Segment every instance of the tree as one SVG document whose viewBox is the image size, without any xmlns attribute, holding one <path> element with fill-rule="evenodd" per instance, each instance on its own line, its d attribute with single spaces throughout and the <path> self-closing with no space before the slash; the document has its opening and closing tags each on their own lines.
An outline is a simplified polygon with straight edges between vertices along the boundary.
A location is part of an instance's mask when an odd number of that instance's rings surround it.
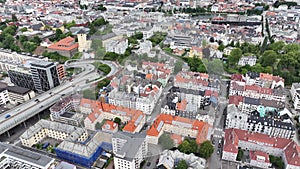
<svg viewBox="0 0 300 169">
<path fill-rule="evenodd" d="M 271 50 L 268 50 L 264 52 L 260 59 L 260 61 L 261 65 L 265 67 L 268 66 L 273 66 L 276 61 L 277 57 L 277 55 L 275 51 Z"/>
<path fill-rule="evenodd" d="M 121 123 L 121 119 L 119 117 L 115 117 L 114 122 L 118 124 L 119 126 Z"/>
<path fill-rule="evenodd" d="M 15 14 L 12 14 L 12 22 L 17 22 L 18 20 Z"/>
<path fill-rule="evenodd" d="M 214 151 L 214 147 L 211 143 L 210 141 L 205 141 L 200 145 L 199 150 L 200 157 L 207 159 L 211 156 Z"/>
<path fill-rule="evenodd" d="M 269 45 L 269 49 L 275 51 L 278 55 L 280 51 L 283 50 L 284 46 L 285 48 L 285 43 L 282 41 L 278 41 Z"/>
<path fill-rule="evenodd" d="M 108 10 L 106 8 L 106 7 L 103 6 L 103 4 L 99 4 L 101 5 L 98 5 L 97 10 L 104 11 Z"/>
<path fill-rule="evenodd" d="M 230 66 L 233 66 L 237 64 L 237 63 L 240 59 L 242 55 L 242 50 L 238 48 L 236 48 L 232 50 L 228 58 L 228 62 Z"/>
<path fill-rule="evenodd" d="M 170 149 L 174 147 L 174 143 L 169 134 L 165 134 L 165 133 L 160 136 L 158 141 L 159 145 L 161 145 L 163 149 Z"/>
<path fill-rule="evenodd" d="M 37 45 L 39 45 L 42 41 L 38 36 L 35 36 L 31 39 L 29 40 Z"/>
<path fill-rule="evenodd" d="M 26 52 L 32 53 L 37 47 L 38 46 L 34 43 L 29 41 L 25 41 L 23 44 L 23 47 Z"/>
<path fill-rule="evenodd" d="M 22 32 L 26 32 L 28 30 L 26 29 L 28 28 L 24 27 L 19 30 Z"/>
<path fill-rule="evenodd" d="M 4 34 L 15 35 L 16 33 L 17 27 L 14 25 L 12 25 L 7 27 L 3 30 L 2 34 Z"/>
<path fill-rule="evenodd" d="M 182 70 L 183 62 L 180 60 L 176 62 L 175 65 L 174 70 L 174 74 L 176 74 Z"/>
<path fill-rule="evenodd" d="M 244 151 L 240 149 L 238 149 L 238 152 L 236 160 L 239 161 L 241 161 L 244 154 Z"/>
<path fill-rule="evenodd" d="M 176 168 L 174 169 L 187 169 L 188 167 L 188 165 L 186 161 L 185 160 L 181 160 L 178 164 Z"/>
<path fill-rule="evenodd" d="M 218 50 L 223 51 L 224 51 L 225 47 L 223 43 L 218 46 Z"/>
<path fill-rule="evenodd" d="M 106 22 L 105 20 L 102 16 L 101 18 L 99 18 L 93 21 L 92 24 L 97 27 L 98 26 L 100 26 L 108 24 L 107 20 Z"/>
<path fill-rule="evenodd" d="M 102 124 L 98 122 L 95 124 L 95 129 L 98 130 L 100 130 L 102 126 Z"/>
<path fill-rule="evenodd" d="M 284 167 L 284 163 L 281 158 L 282 157 L 278 157 L 270 155 L 269 156 L 270 162 L 271 162 L 273 166 L 277 167 L 279 169 L 283 169 Z"/>
<path fill-rule="evenodd" d="M 298 44 L 289 44 L 285 46 L 284 47 L 284 51 L 285 53 L 294 52 L 299 52 L 300 50 L 300 45 Z"/>
</svg>

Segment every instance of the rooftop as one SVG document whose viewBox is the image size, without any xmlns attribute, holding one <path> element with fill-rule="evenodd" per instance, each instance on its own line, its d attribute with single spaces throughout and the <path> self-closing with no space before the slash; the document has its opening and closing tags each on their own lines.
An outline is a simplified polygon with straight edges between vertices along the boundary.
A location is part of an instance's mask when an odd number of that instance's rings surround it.
<svg viewBox="0 0 300 169">
<path fill-rule="evenodd" d="M 7 92 L 10 92 L 23 95 L 31 91 L 30 89 L 25 88 L 17 86 L 8 86 L 5 88 L 9 91 Z"/>
<path fill-rule="evenodd" d="M 79 44 L 77 43 L 75 43 L 75 39 L 69 36 L 70 37 L 67 37 L 49 46 L 48 45 L 48 49 L 59 50 L 70 51 L 78 48 L 79 46 Z"/>
</svg>

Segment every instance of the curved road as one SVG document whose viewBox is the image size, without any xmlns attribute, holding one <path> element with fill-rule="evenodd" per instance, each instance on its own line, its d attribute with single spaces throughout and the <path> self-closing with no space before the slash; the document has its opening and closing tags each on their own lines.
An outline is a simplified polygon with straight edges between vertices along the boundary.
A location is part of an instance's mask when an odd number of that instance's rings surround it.
<svg viewBox="0 0 300 169">
<path fill-rule="evenodd" d="M 67 67 L 78 67 L 83 69 L 83 72 L 75 76 L 74 80 L 71 82 L 66 82 L 28 101 L 0 115 L 0 135 L 8 131 L 18 125 L 37 114 L 48 107 L 53 104 L 63 96 L 68 95 L 74 92 L 76 92 L 75 88 L 83 89 L 88 87 L 96 81 L 92 81 L 87 82 L 87 80 L 93 80 L 100 75 L 95 71 L 95 67 L 91 64 L 95 60 L 89 60 L 87 61 L 78 61 L 72 62 L 65 65 Z M 112 62 L 108 61 L 100 61 L 106 64 L 111 67 L 111 72 L 107 75 L 98 80 L 99 81 L 114 74 L 118 71 L 118 65 Z M 4 118 L 9 114 L 11 116 L 8 118 Z"/>
</svg>

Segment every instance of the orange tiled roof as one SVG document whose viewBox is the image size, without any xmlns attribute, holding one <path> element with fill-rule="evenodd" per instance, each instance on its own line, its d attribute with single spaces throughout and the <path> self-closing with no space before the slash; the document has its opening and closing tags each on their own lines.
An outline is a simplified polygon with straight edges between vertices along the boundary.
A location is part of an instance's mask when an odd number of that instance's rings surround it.
<svg viewBox="0 0 300 169">
<path fill-rule="evenodd" d="M 261 156 L 265 158 L 265 161 L 262 162 L 269 163 L 270 163 L 269 159 L 269 155 L 267 153 L 260 151 L 250 151 L 250 156 L 251 160 L 257 160 L 257 156 Z M 260 159 L 259 161 L 261 161 Z"/>
<path fill-rule="evenodd" d="M 106 129 L 109 130 L 114 130 L 118 125 L 118 124 L 110 120 L 107 120 L 103 126 L 101 127 Z M 109 126 L 109 128 L 104 128 L 107 126 Z"/>
<path fill-rule="evenodd" d="M 187 101 L 185 100 L 183 100 L 179 103 L 180 102 L 176 103 L 176 109 L 182 111 L 184 111 L 186 109 L 187 105 Z"/>
<path fill-rule="evenodd" d="M 79 44 L 77 43 L 75 43 L 75 39 L 69 36 L 70 37 L 67 37 L 49 46 L 48 45 L 48 49 L 59 50 L 70 51 L 75 49 L 79 47 Z"/>
</svg>

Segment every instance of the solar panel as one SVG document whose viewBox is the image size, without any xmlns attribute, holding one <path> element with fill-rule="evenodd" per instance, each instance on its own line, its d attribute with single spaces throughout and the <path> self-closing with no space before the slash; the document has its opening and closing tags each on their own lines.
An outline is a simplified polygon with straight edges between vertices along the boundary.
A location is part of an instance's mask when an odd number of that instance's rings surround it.
<svg viewBox="0 0 300 169">
<path fill-rule="evenodd" d="M 157 131 L 160 131 L 164 123 L 165 122 L 161 121 L 160 122 L 157 128 Z"/>
</svg>

